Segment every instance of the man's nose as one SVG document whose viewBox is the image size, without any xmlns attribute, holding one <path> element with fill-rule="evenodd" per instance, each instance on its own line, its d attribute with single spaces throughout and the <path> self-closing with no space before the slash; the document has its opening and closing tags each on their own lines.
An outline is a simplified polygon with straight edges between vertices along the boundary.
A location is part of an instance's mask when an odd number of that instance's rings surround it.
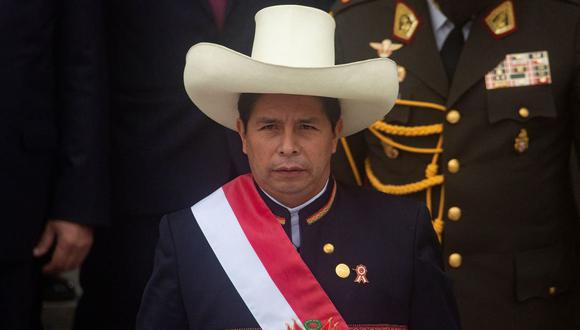
<svg viewBox="0 0 580 330">
<path fill-rule="evenodd" d="M 291 155 L 296 154 L 300 151 L 299 145 L 297 141 L 297 137 L 293 130 L 289 129 L 284 131 L 281 140 L 278 153 L 281 155 Z"/>
</svg>

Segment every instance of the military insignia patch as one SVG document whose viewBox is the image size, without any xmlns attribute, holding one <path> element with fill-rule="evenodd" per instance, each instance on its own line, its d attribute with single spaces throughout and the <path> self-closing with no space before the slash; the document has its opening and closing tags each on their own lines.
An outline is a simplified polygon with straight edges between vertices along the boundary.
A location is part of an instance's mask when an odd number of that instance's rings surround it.
<svg viewBox="0 0 580 330">
<path fill-rule="evenodd" d="M 518 87 L 540 85 L 547 85 L 552 83 L 550 68 L 549 57 L 547 51 L 539 51 L 535 52 L 508 54 L 502 62 L 485 76 L 486 89 L 490 90 L 502 88 Z"/>
<path fill-rule="evenodd" d="M 369 46 L 377 51 L 377 56 L 381 58 L 387 58 L 391 56 L 393 52 L 397 51 L 403 47 L 403 45 L 399 43 L 394 43 L 389 39 L 385 39 L 381 42 L 369 42 Z M 397 69 L 398 77 L 399 82 L 403 82 L 406 76 L 406 70 L 404 67 L 397 65 Z"/>
<path fill-rule="evenodd" d="M 381 42 L 371 42 L 370 41 L 369 46 L 374 49 L 378 51 L 377 52 L 378 57 L 383 58 L 387 58 L 391 56 L 394 51 L 401 49 L 403 45 L 398 43 L 394 43 L 389 39 L 385 39 Z"/>
<path fill-rule="evenodd" d="M 517 27 L 515 14 L 514 11 L 514 6 L 512 1 L 508 0 L 501 3 L 490 12 L 484 19 L 486 25 L 494 37 L 498 38 L 502 38 L 516 31 Z"/>
<path fill-rule="evenodd" d="M 397 3 L 395 13 L 393 30 L 393 34 L 394 38 L 404 43 L 408 43 L 411 42 L 420 23 L 419 19 L 416 14 L 414 10 L 407 4 L 399 0 Z"/>
</svg>

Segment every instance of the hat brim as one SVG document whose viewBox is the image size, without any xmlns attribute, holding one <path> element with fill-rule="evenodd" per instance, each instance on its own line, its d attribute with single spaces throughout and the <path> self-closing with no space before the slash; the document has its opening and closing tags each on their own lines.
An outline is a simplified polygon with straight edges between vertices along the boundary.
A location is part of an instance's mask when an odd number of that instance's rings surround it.
<svg viewBox="0 0 580 330">
<path fill-rule="evenodd" d="M 184 75 L 184 81 L 186 92 L 195 105 L 211 119 L 228 128 L 236 131 L 236 121 L 238 117 L 237 102 L 241 93 L 265 93 L 321 96 L 339 99 L 344 125 L 341 136 L 348 136 L 366 128 L 377 120 L 382 119 L 392 108 L 398 94 L 398 84 L 396 64 L 388 59 L 380 58 L 329 67 L 304 68 L 275 65 L 261 62 L 217 44 L 200 43 L 193 46 L 187 54 Z"/>
</svg>

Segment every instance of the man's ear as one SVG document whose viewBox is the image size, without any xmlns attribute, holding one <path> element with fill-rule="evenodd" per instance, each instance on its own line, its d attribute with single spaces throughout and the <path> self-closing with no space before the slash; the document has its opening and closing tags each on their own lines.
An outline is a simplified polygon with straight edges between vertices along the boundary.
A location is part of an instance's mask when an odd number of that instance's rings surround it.
<svg viewBox="0 0 580 330">
<path fill-rule="evenodd" d="M 340 117 L 337 122 L 334 129 L 333 148 L 332 152 L 333 154 L 336 152 L 337 148 L 338 140 L 341 134 L 342 134 L 343 126 L 343 121 L 342 117 Z"/>
<path fill-rule="evenodd" d="M 237 131 L 241 139 L 242 143 L 242 149 L 243 153 L 247 155 L 247 146 L 246 135 L 245 126 L 243 122 L 239 117 L 236 122 L 236 125 Z"/>
</svg>

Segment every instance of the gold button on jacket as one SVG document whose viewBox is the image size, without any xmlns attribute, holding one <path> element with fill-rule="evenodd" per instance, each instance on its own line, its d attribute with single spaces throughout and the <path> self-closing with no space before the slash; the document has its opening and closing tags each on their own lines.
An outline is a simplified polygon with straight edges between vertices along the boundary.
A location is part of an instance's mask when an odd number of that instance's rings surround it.
<svg viewBox="0 0 580 330">
<path fill-rule="evenodd" d="M 330 243 L 326 243 L 323 247 L 323 251 L 327 254 L 330 254 L 334 252 L 334 245 Z"/>
<path fill-rule="evenodd" d="M 459 221 L 462 215 L 462 210 L 458 207 L 450 207 L 448 211 L 448 218 L 453 221 Z"/>
<path fill-rule="evenodd" d="M 459 172 L 460 168 L 460 162 L 456 159 L 450 159 L 448 163 L 448 171 L 451 173 L 455 173 Z"/>
<path fill-rule="evenodd" d="M 461 266 L 462 262 L 462 256 L 458 253 L 454 253 L 449 256 L 449 261 L 448 259 L 449 265 L 453 268 L 458 268 Z"/>
<path fill-rule="evenodd" d="M 461 117 L 460 113 L 456 110 L 452 110 L 448 112 L 446 116 L 446 120 L 451 124 L 455 124 L 459 122 L 461 118 Z"/>
</svg>

